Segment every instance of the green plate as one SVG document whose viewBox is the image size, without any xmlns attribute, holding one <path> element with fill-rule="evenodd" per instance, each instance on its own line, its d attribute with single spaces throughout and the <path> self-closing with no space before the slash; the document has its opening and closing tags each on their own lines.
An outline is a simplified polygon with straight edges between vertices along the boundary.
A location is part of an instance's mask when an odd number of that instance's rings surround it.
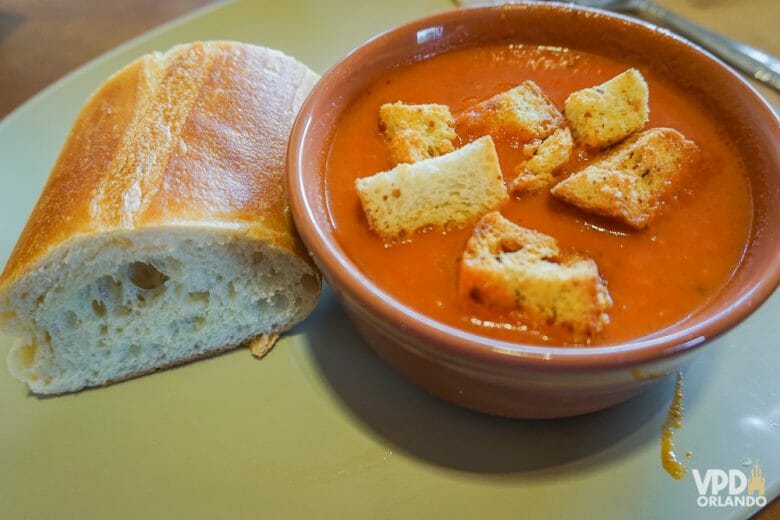
<svg viewBox="0 0 780 520">
<path fill-rule="evenodd" d="M 379 361 L 359 338 L 327 289 L 315 313 L 260 362 L 243 350 L 109 387 L 55 398 L 36 398 L 19 382 L 0 369 L 0 519 L 83 518 L 493 518 L 597 516 L 607 518 L 729 518 L 747 515 L 749 507 L 700 508 L 694 479 L 673 480 L 660 468 L 660 431 L 673 390 L 673 380 L 662 381 L 645 394 L 617 408 L 579 418 L 550 421 L 505 420 L 468 412 L 441 402 L 412 386 Z M 224 3 L 160 28 L 113 51 L 57 82 L 0 123 L 0 262 L 6 259 L 31 209 L 78 110 L 92 90 L 112 72 L 142 53 L 197 39 L 235 39 L 280 48 L 322 72 L 364 39 L 402 22 L 452 6 L 447 0 L 308 2 L 294 1 Z M 780 348 L 780 297 L 776 294 L 746 322 L 708 347 L 690 366 L 686 374 L 684 425 L 676 438 L 680 450 L 692 450 L 691 468 L 748 469 L 757 459 L 766 478 L 766 497 L 780 493 Z M 0 335 L 0 356 L 7 354 L 12 338 Z"/>
</svg>

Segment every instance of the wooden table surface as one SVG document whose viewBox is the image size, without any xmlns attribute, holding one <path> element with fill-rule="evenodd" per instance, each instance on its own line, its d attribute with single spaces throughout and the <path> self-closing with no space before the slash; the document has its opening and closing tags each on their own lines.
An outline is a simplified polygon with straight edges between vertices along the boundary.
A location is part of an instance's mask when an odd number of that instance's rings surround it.
<svg viewBox="0 0 780 520">
<path fill-rule="evenodd" d="M 0 119 L 37 92 L 70 71 L 129 39 L 178 16 L 214 2 L 215 0 L 125 0 L 119 2 L 95 0 L 0 0 Z M 732 38 L 736 38 L 780 56 L 780 0 L 658 0 L 659 3 L 700 24 Z M 780 518 L 780 500 L 775 500 L 754 518 L 765 519 Z M 758 85 L 759 90 L 773 103 L 780 106 L 780 94 Z"/>
<path fill-rule="evenodd" d="M 214 0 L 12 0 L 0 0 L 0 104 L 0 119 L 37 92 L 70 71 L 118 45 L 146 31 L 199 7 L 214 3 Z"/>
</svg>

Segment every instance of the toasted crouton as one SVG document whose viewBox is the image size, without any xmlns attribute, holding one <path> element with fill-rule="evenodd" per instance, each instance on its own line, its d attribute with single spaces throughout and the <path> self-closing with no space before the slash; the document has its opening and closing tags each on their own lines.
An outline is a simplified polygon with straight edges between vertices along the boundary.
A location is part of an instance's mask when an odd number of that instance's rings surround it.
<svg viewBox="0 0 780 520">
<path fill-rule="evenodd" d="M 568 162 L 573 148 L 572 136 L 568 128 L 560 128 L 541 142 L 528 144 L 524 148 L 524 153 L 531 158 L 519 165 L 517 175 L 508 188 L 515 193 L 532 192 L 552 185 L 555 181 L 554 176 L 558 169 Z"/>
<path fill-rule="evenodd" d="M 387 241 L 394 241 L 427 226 L 461 225 L 476 219 L 504 203 L 508 198 L 494 144 L 488 135 L 447 154 L 411 164 L 400 164 L 390 170 L 356 181 L 356 188 L 371 229 Z"/>
<path fill-rule="evenodd" d="M 565 102 L 565 116 L 577 142 L 591 148 L 603 148 L 618 142 L 635 132 L 641 130 L 648 120 L 649 109 L 648 104 L 648 86 L 640 72 L 632 68 L 599 85 L 572 93 Z"/>
<path fill-rule="evenodd" d="M 475 136 L 488 134 L 498 137 L 507 137 L 523 142 L 546 138 L 557 129 L 564 126 L 564 118 L 552 102 L 533 81 L 526 81 L 518 86 L 498 94 L 463 111 L 457 118 L 457 125 L 463 128 L 465 132 Z"/>
<path fill-rule="evenodd" d="M 554 196 L 587 211 L 616 219 L 636 229 L 643 229 L 653 219 L 664 200 L 677 186 L 698 155 L 698 147 L 675 130 L 667 128 L 656 128 L 639 133 L 607 153 L 599 160 L 556 185 L 551 191 Z"/>
<path fill-rule="evenodd" d="M 409 105 L 400 102 L 388 103 L 380 106 L 380 128 L 383 133 L 394 163 L 410 163 L 438 156 L 453 150 L 453 141 L 456 137 L 453 118 L 448 107 L 444 105 L 434 104 Z"/>
<path fill-rule="evenodd" d="M 467 243 L 460 265 L 459 290 L 461 297 L 470 299 L 476 303 L 506 309 L 516 309 L 530 320 L 562 326 L 574 332 L 576 339 L 598 334 L 609 321 L 607 312 L 612 306 L 612 300 L 593 260 L 576 255 L 562 253 L 553 237 L 513 224 L 496 211 L 486 215 L 479 221 Z"/>
</svg>

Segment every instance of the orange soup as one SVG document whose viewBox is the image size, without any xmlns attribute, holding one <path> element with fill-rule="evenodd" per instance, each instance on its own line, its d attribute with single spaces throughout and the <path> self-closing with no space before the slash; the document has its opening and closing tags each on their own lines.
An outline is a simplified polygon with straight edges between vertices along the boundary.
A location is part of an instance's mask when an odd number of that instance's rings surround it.
<svg viewBox="0 0 780 520">
<path fill-rule="evenodd" d="M 402 243 L 388 245 L 369 229 L 354 185 L 356 180 L 394 167 L 378 127 L 379 106 L 391 102 L 448 104 L 454 116 L 465 108 L 529 79 L 539 85 L 561 111 L 566 97 L 573 91 L 599 84 L 635 65 L 579 51 L 511 45 L 477 47 L 450 52 L 388 71 L 360 95 L 342 115 L 333 134 L 324 180 L 328 208 L 337 239 L 356 266 L 382 289 L 406 305 L 441 322 L 476 334 L 509 341 L 539 344 L 571 344 L 567 336 L 551 329 L 529 327 L 517 316 L 463 302 L 458 293 L 458 262 L 474 226 L 416 233 Z M 695 172 L 644 231 L 630 230 L 614 222 L 585 213 L 552 198 L 548 190 L 512 197 L 499 211 L 514 223 L 555 237 L 562 249 L 578 251 L 594 259 L 614 302 L 608 326 L 586 344 L 609 345 L 650 335 L 685 319 L 710 301 L 729 280 L 742 259 L 751 228 L 751 195 L 746 173 L 737 150 L 717 121 L 698 107 L 696 101 L 648 70 L 641 70 L 649 86 L 650 121 L 645 128 L 670 126 L 698 144 L 703 156 Z M 496 140 L 505 183 L 509 184 L 522 157 L 520 146 Z M 571 159 L 558 176 L 562 179 L 590 163 L 594 155 L 576 147 Z"/>
</svg>

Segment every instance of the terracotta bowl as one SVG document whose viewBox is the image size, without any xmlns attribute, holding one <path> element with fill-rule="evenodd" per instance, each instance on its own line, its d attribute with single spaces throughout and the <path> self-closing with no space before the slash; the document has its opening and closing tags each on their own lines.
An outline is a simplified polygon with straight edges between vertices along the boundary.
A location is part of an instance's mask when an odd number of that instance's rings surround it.
<svg viewBox="0 0 780 520">
<path fill-rule="evenodd" d="M 412 22 L 374 38 L 352 52 L 324 75 L 302 108 L 292 132 L 288 158 L 292 212 L 300 235 L 363 337 L 379 356 L 411 381 L 443 399 L 474 410 L 510 417 L 547 418 L 570 416 L 609 407 L 635 395 L 657 378 L 674 371 L 710 340 L 742 321 L 774 291 L 780 278 L 780 122 L 771 109 L 746 82 L 706 52 L 658 28 L 617 15 L 559 4 L 544 3 L 459 9 Z M 690 92 L 730 131 L 749 170 L 754 202 L 754 225 L 745 261 L 718 299 L 685 323 L 632 342 L 604 347 L 582 348 L 544 347 L 491 340 L 438 323 L 393 299 L 358 270 L 335 239 L 326 208 L 323 190 L 323 172 L 332 134 L 341 112 L 377 75 L 391 67 L 466 46 L 500 42 L 562 46 L 610 56 L 654 70 Z"/>
</svg>

